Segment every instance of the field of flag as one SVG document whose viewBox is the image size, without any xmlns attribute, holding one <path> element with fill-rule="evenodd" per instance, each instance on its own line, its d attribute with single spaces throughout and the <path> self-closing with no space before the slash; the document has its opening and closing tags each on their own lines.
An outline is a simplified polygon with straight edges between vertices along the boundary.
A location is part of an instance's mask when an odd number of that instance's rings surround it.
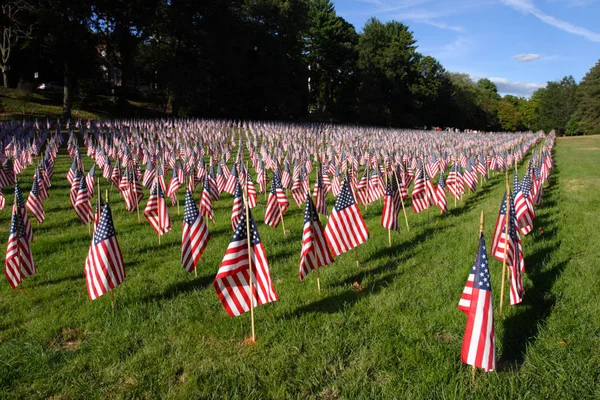
<svg viewBox="0 0 600 400">
<path fill-rule="evenodd" d="M 570 397 L 586 398 L 598 393 L 599 311 L 597 238 L 584 232 L 599 223 L 591 193 L 600 189 L 599 176 L 586 179 L 589 170 L 599 167 L 600 139 L 558 139 L 540 134 L 470 135 L 315 126 L 182 121 L 178 122 L 118 122 L 69 125 L 57 136 L 55 127 L 5 125 L 5 162 L 0 178 L 4 187 L 0 215 L 0 241 L 7 250 L 4 284 L 0 285 L 0 397 L 289 397 L 462 397 L 469 393 L 517 398 L 551 396 L 560 388 Z M 462 362 L 494 373 L 476 373 Z M 17 172 L 17 195 L 10 170 Z M 388 137 L 386 146 L 373 145 Z M 503 306 L 499 301 L 506 280 Z"/>
</svg>

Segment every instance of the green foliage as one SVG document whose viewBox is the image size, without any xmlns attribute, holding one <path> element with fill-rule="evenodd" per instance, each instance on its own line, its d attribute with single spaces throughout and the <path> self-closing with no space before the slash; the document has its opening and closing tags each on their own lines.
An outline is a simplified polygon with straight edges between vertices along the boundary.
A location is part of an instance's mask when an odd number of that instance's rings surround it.
<svg viewBox="0 0 600 400">
<path fill-rule="evenodd" d="M 250 334 L 250 316 L 228 317 L 211 285 L 231 237 L 230 216 L 232 197 L 227 195 L 215 203 L 216 225 L 209 224 L 211 239 L 198 267 L 198 278 L 183 271 L 180 264 L 182 215 L 168 202 L 174 229 L 159 241 L 148 223 L 127 212 L 115 188 L 101 178 L 102 190 L 109 189 L 118 240 L 124 256 L 127 277 L 115 293 L 116 309 L 112 312 L 110 294 L 89 302 L 82 270 L 91 239 L 87 227 L 81 224 L 69 204 L 69 186 L 65 176 L 71 162 L 63 148 L 58 157 L 49 198 L 45 202 L 46 222 L 33 226 L 35 238 L 31 246 L 39 272 L 23 282 L 23 290 L 12 290 L 4 279 L 0 284 L 0 398 L 258 398 L 475 398 L 545 399 L 557 397 L 587 399 L 597 396 L 600 359 L 600 303 L 599 236 L 592 234 L 600 223 L 596 210 L 600 179 L 586 172 L 600 168 L 598 152 L 600 137 L 558 139 L 555 152 L 556 168 L 544 190 L 544 204 L 536 208 L 535 230 L 522 239 L 526 270 L 524 304 L 512 307 L 505 302 L 503 316 L 498 315 L 502 263 L 491 261 L 498 372 L 477 374 L 473 386 L 470 368 L 459 361 L 466 318 L 456 307 L 469 273 L 477 247 L 480 211 L 486 212 L 485 239 L 489 249 L 504 188 L 504 174 L 492 175 L 479 192 L 466 194 L 456 207 L 449 200 L 449 214 L 408 212 L 411 229 L 392 234 L 392 247 L 387 247 L 388 234 L 380 225 L 382 205 L 377 202 L 363 210 L 371 238 L 359 248 L 360 267 L 355 266 L 355 253 L 344 254 L 320 271 L 322 294 L 317 294 L 315 272 L 298 284 L 298 271 L 304 210 L 292 205 L 284 217 L 289 236 L 262 223 L 266 205 L 262 195 L 254 212 L 280 301 L 255 309 L 257 344 L 248 348 L 242 340 Z M 7 207 L 0 215 L 0 235 L 6 248 L 11 204 L 6 189 Z M 21 185 L 25 193 L 29 192 L 28 180 Z M 330 210 L 333 197 L 326 199 Z M 525 163 L 518 166 L 522 175 Z"/>
<path fill-rule="evenodd" d="M 577 96 L 578 104 L 576 110 L 567 127 L 567 134 L 600 134 L 600 60 L 590 70 L 582 80 L 577 90 Z"/>
</svg>

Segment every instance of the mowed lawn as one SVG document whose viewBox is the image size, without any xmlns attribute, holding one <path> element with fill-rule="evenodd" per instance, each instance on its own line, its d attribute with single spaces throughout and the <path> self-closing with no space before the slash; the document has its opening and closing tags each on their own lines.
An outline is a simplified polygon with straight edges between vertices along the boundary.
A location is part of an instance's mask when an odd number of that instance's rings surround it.
<svg viewBox="0 0 600 400">
<path fill-rule="evenodd" d="M 115 292 L 116 310 L 112 311 L 110 294 L 89 302 L 83 272 L 91 237 L 69 205 L 66 172 L 71 162 L 63 149 L 58 159 L 49 198 L 45 203 L 47 220 L 35 228 L 32 248 L 38 274 L 24 281 L 22 290 L 13 290 L 3 278 L 0 286 L 0 398 L 256 398 L 512 398 L 600 398 L 600 207 L 600 137 L 558 139 L 555 149 L 556 168 L 544 190 L 544 204 L 538 208 L 534 231 L 523 240 L 527 272 L 525 302 L 512 308 L 505 303 L 504 315 L 499 315 L 501 262 L 491 261 L 494 300 L 498 373 L 478 372 L 473 385 L 470 368 L 459 361 L 466 316 L 456 307 L 476 253 L 480 210 L 486 215 L 485 235 L 488 251 L 504 188 L 504 175 L 495 175 L 474 194 L 467 194 L 457 205 L 449 198 L 449 214 L 441 215 L 436 209 L 417 215 L 407 208 L 411 229 L 392 234 L 393 246 L 388 248 L 388 233 L 380 227 L 381 204 L 377 202 L 364 213 L 372 237 L 359 250 L 360 267 L 356 267 L 354 251 L 338 257 L 333 265 L 321 269 L 322 294 L 317 294 L 316 273 L 297 283 L 303 215 L 302 209 L 292 206 L 284 218 L 289 237 L 261 222 L 266 208 L 263 195 L 254 211 L 280 301 L 255 309 L 257 344 L 248 347 L 243 340 L 250 335 L 250 314 L 230 319 L 211 285 L 231 237 L 230 216 L 232 197 L 226 194 L 216 205 L 216 225 L 209 224 L 212 237 L 198 267 L 197 279 L 180 267 L 183 196 L 181 189 L 181 214 L 169 207 L 174 229 L 160 241 L 143 217 L 140 225 L 136 215 L 127 213 L 115 187 L 110 196 L 116 229 L 128 276 Z M 0 247 L 5 250 L 13 195 L 6 188 L 7 208 L 0 213 Z M 21 176 L 25 197 L 31 186 L 31 169 Z M 102 178 L 102 189 L 110 187 Z"/>
</svg>

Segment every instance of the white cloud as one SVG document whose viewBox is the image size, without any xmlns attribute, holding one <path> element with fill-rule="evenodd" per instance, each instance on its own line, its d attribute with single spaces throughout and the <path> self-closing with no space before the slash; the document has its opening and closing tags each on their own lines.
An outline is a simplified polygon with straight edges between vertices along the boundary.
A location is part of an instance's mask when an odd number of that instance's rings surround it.
<svg viewBox="0 0 600 400">
<path fill-rule="evenodd" d="M 534 91 L 547 85 L 535 82 L 523 82 L 513 81 L 507 78 L 495 77 L 490 77 L 489 80 L 496 84 L 499 93 L 506 94 L 512 94 L 512 95 L 528 97 L 531 96 Z"/>
<path fill-rule="evenodd" d="M 541 59 L 543 57 L 539 54 L 533 53 L 528 53 L 526 54 L 519 54 L 512 56 L 512 59 L 522 62 L 530 62 L 532 61 Z"/>
<path fill-rule="evenodd" d="M 587 28 L 576 26 L 568 22 L 559 19 L 544 12 L 537 8 L 532 0 L 500 0 L 506 5 L 525 14 L 530 14 L 547 24 L 569 33 L 583 37 L 591 41 L 600 43 L 600 34 L 589 30 Z"/>
<path fill-rule="evenodd" d="M 433 51 L 435 57 L 441 60 L 452 58 L 461 58 L 465 56 L 472 49 L 475 44 L 474 40 L 468 37 L 464 36 L 458 36 L 455 40 L 445 45 L 438 51 Z"/>
</svg>

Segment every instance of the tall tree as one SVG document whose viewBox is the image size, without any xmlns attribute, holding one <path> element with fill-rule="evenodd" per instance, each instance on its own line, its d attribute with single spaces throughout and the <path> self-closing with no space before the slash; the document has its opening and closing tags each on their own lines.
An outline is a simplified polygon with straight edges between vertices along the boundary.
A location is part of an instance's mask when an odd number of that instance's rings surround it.
<svg viewBox="0 0 600 400">
<path fill-rule="evenodd" d="M 359 54 L 358 65 L 361 76 L 361 84 L 359 92 L 359 105 L 362 122 L 376 124 L 410 125 L 413 123 L 412 112 L 412 99 L 410 87 L 415 78 L 415 63 L 418 56 L 416 49 L 416 41 L 406 25 L 396 21 L 391 21 L 384 24 L 374 17 L 366 22 L 358 44 Z"/>
<path fill-rule="evenodd" d="M 2 71 L 4 87 L 8 87 L 8 75 L 9 63 L 11 52 L 20 40 L 32 38 L 33 25 L 32 16 L 34 9 L 31 3 L 25 0 L 5 0 L 0 8 L 0 29 L 2 32 L 2 37 L 0 41 L 0 70 Z"/>
<path fill-rule="evenodd" d="M 583 78 L 577 90 L 577 95 L 578 105 L 568 125 L 567 134 L 600 134 L 600 59 Z"/>
</svg>

